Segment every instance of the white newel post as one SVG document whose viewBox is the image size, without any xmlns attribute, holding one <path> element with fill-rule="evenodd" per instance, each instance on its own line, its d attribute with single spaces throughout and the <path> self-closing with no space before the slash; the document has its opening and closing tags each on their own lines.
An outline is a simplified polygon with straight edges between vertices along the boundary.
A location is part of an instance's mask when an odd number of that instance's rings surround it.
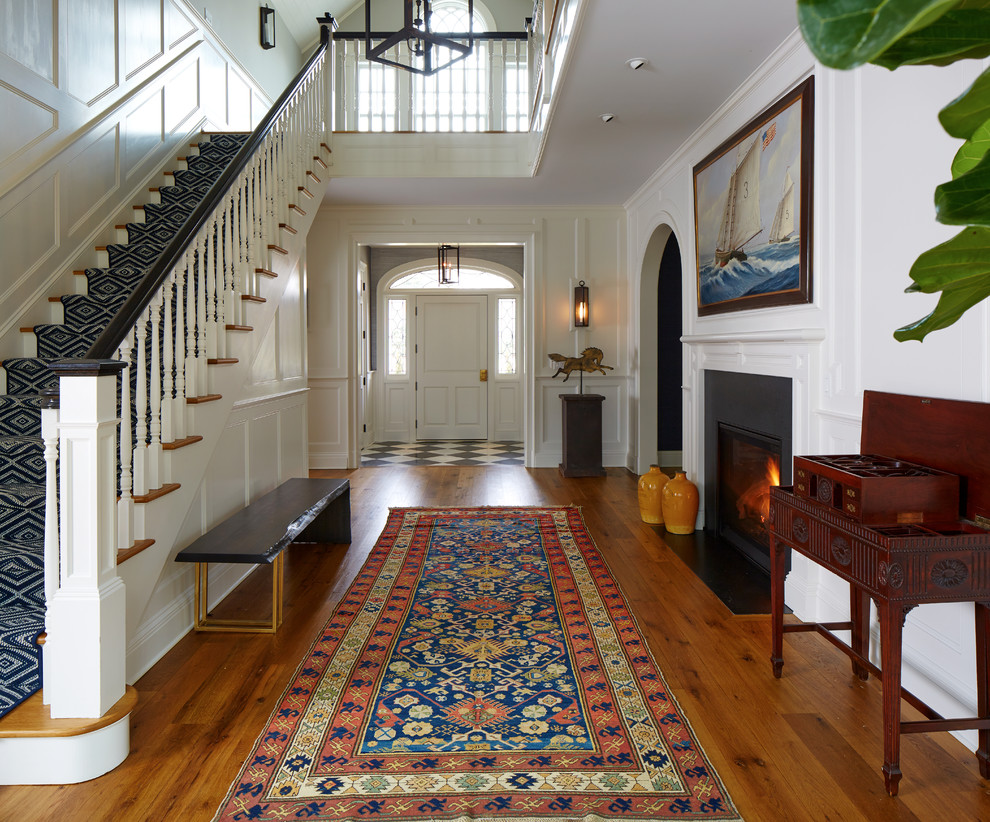
<svg viewBox="0 0 990 822">
<path fill-rule="evenodd" d="M 94 718 L 102 716 L 125 694 L 125 590 L 116 568 L 116 556 L 117 374 L 125 367 L 123 362 L 104 360 L 73 360 L 53 365 L 60 378 L 59 452 L 60 456 L 60 584 L 49 605 L 45 662 L 52 667 L 46 679 L 51 691 L 47 698 L 53 718 Z"/>
</svg>

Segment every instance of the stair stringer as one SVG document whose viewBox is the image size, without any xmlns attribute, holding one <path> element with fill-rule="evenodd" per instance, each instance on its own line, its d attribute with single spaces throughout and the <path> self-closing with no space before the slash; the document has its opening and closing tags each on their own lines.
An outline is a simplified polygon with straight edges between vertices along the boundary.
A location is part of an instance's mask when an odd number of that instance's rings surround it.
<svg viewBox="0 0 990 822">
<path fill-rule="evenodd" d="M 317 183 L 311 180 L 307 187 L 313 196 L 305 215 L 293 211 L 292 226 L 298 233 L 284 232 L 276 243 L 288 253 L 269 251 L 268 259 L 256 264 L 277 274 L 276 278 L 260 277 L 259 294 L 266 303 L 248 302 L 245 307 L 245 324 L 253 327 L 251 332 L 228 331 L 227 356 L 238 359 L 236 364 L 210 366 L 209 393 L 222 395 L 220 399 L 192 406 L 191 422 L 187 432 L 204 437 L 202 441 L 170 453 L 173 464 L 172 482 L 180 483 L 177 490 L 150 502 L 137 505 L 136 516 L 144 516 L 144 531 L 155 543 L 118 566 L 118 573 L 124 582 L 126 594 L 127 682 L 132 683 L 186 633 L 193 625 L 192 572 L 188 573 L 187 614 L 183 629 L 173 637 L 158 636 L 154 644 L 161 650 L 149 661 L 146 654 L 138 653 L 133 666 L 130 660 L 138 644 L 147 642 L 145 627 L 146 611 L 165 572 L 166 566 L 185 545 L 180 543 L 180 531 L 199 495 L 200 487 L 236 403 L 245 398 L 253 363 L 272 324 L 292 274 L 305 264 L 306 240 L 327 185 L 327 180 Z M 218 523 L 210 522 L 206 529 Z"/>
</svg>

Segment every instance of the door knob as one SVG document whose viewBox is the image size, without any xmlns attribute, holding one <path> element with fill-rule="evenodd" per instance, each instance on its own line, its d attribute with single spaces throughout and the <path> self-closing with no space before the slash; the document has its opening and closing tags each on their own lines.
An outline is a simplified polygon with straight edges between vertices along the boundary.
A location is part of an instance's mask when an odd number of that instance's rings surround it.
<svg viewBox="0 0 990 822">
<path fill-rule="evenodd" d="M 480 382 L 487 382 L 488 378 L 488 373 L 487 369 L 480 369 Z"/>
</svg>

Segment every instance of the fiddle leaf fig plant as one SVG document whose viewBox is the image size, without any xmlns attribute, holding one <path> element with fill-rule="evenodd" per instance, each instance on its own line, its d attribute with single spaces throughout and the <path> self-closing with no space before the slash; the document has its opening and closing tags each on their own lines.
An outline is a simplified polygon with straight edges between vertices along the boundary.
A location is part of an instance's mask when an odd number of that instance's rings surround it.
<svg viewBox="0 0 990 822">
<path fill-rule="evenodd" d="M 896 340 L 923 339 L 927 334 L 955 323 L 970 308 L 990 296 L 990 91 L 990 69 L 985 70 L 963 94 L 943 108 L 938 119 L 948 134 L 964 141 L 951 164 L 952 179 L 938 186 L 934 194 L 936 219 L 944 224 L 966 226 L 957 236 L 921 254 L 908 273 L 913 282 L 906 292 L 942 293 L 932 314 L 893 332 Z M 949 65 L 961 59 L 980 59 L 990 56 L 990 0 L 797 0 L 799 22 L 803 37 L 818 60 L 831 68 L 851 69 L 869 62 L 893 70 L 904 65 Z"/>
</svg>

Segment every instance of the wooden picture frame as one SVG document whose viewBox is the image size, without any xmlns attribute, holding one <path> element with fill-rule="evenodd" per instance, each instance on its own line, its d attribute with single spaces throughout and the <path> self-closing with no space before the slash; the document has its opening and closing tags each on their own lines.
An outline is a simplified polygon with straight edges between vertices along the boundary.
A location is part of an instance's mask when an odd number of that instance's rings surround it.
<svg viewBox="0 0 990 822">
<path fill-rule="evenodd" d="M 814 97 L 814 77 L 810 77 L 736 132 L 693 169 L 693 180 L 698 311 L 699 316 L 769 307 L 810 303 L 812 299 L 812 236 Z"/>
</svg>

